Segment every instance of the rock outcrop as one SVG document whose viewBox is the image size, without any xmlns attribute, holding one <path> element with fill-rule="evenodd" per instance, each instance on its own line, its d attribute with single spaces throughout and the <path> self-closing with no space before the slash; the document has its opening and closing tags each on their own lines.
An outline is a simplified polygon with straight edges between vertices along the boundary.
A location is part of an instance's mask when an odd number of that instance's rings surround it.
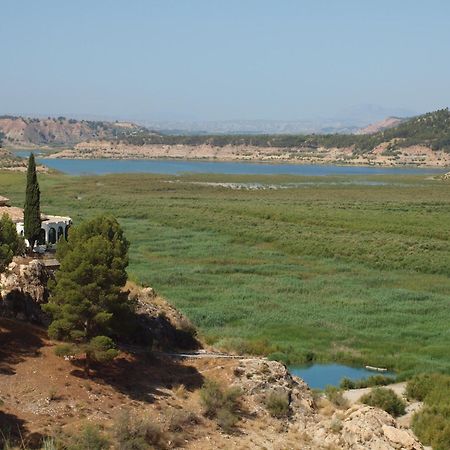
<svg viewBox="0 0 450 450">
<path fill-rule="evenodd" d="M 235 381 L 233 385 L 239 387 L 247 399 L 246 408 L 253 417 L 262 417 L 268 414 L 265 404 L 267 397 L 272 391 L 287 397 L 289 401 L 289 414 L 284 423 L 284 432 L 300 436 L 311 445 L 300 448 L 325 449 L 360 450 L 420 450 L 424 448 L 409 429 L 401 427 L 395 418 L 384 411 L 364 405 L 357 404 L 347 409 L 337 409 L 330 415 L 323 414 L 316 404 L 313 393 L 305 382 L 296 376 L 292 376 L 284 365 L 278 362 L 255 358 L 241 359 L 234 370 Z"/>
<path fill-rule="evenodd" d="M 136 314 L 142 330 L 143 335 L 149 334 L 153 342 L 153 348 L 160 350 L 195 350 L 201 348 L 201 344 L 196 338 L 196 329 L 187 318 L 163 299 L 157 295 L 155 291 L 151 287 L 142 288 L 132 285 L 128 285 L 130 300 L 134 302 Z"/>
<path fill-rule="evenodd" d="M 13 261 L 4 273 L 0 274 L 0 315 L 11 318 L 15 318 L 32 322 L 44 325 L 48 323 L 48 317 L 42 310 L 40 305 L 47 302 L 49 294 L 47 287 L 47 283 L 53 276 L 51 272 L 46 268 L 42 261 L 38 260 L 33 260 L 25 264 L 19 264 Z"/>
<path fill-rule="evenodd" d="M 268 395 L 275 393 L 288 397 L 289 405 L 292 417 L 296 418 L 312 415 L 314 408 L 314 402 L 311 390 L 303 380 L 295 376 L 292 376 L 284 365 L 278 362 L 254 358 L 256 359 L 241 360 L 234 372 L 239 381 L 235 384 L 240 387 L 246 395 L 254 396 L 256 400 L 257 405 L 264 405 Z M 257 406 L 255 413 L 260 408 Z"/>
<path fill-rule="evenodd" d="M 316 443 L 321 445 L 325 444 L 333 448 L 337 448 L 345 450 L 420 450 L 424 448 L 409 429 L 401 428 L 396 420 L 390 415 L 382 410 L 364 405 L 355 405 L 346 411 L 340 411 L 328 419 L 322 419 L 315 428 L 312 434 L 313 438 Z"/>
</svg>

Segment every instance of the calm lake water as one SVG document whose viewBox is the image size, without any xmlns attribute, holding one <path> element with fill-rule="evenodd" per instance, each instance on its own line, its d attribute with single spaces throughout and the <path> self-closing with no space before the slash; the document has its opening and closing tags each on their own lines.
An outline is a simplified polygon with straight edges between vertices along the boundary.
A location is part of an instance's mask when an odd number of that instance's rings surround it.
<svg viewBox="0 0 450 450">
<path fill-rule="evenodd" d="M 41 158 L 37 155 L 39 161 L 46 166 L 71 175 L 82 175 L 86 174 L 97 175 L 117 173 L 147 173 L 177 175 L 183 173 L 200 173 L 231 174 L 282 175 L 326 176 L 333 175 L 366 175 L 389 174 L 429 174 L 444 173 L 446 170 L 436 169 L 397 168 L 361 167 L 326 165 L 274 164 L 264 163 L 230 162 L 175 160 L 121 160 L 99 159 L 88 160 L 66 159 L 55 159 Z M 15 154 L 22 157 L 28 157 L 30 151 L 20 151 Z"/>
<path fill-rule="evenodd" d="M 341 379 L 346 377 L 352 380 L 356 380 L 368 378 L 370 376 L 380 374 L 393 376 L 393 374 L 388 372 L 382 372 L 370 371 L 364 368 L 357 368 L 336 364 L 315 364 L 311 366 L 292 366 L 288 368 L 291 374 L 298 376 L 304 380 L 311 388 L 323 389 L 328 385 L 339 386 Z"/>
</svg>

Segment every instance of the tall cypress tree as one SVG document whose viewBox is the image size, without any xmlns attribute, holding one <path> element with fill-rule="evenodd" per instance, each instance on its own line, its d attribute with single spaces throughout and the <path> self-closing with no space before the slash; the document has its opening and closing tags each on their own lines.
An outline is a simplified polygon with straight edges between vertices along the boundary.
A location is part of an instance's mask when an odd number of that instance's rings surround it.
<svg viewBox="0 0 450 450">
<path fill-rule="evenodd" d="M 31 153 L 29 159 L 27 173 L 27 178 L 26 195 L 24 209 L 24 234 L 30 245 L 31 249 L 33 249 L 34 245 L 38 238 L 41 228 L 40 203 L 40 191 L 36 171 L 36 165 L 34 155 L 35 154 Z"/>
</svg>

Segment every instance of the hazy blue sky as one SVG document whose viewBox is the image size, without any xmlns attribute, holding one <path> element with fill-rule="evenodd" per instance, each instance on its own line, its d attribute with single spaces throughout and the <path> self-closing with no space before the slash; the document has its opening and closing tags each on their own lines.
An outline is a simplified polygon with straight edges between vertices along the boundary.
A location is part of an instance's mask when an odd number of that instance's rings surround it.
<svg viewBox="0 0 450 450">
<path fill-rule="evenodd" d="M 450 0 L 146 0 L 0 0 L 0 113 L 57 114 L 85 114 L 127 118 L 220 120 L 225 119 L 297 119 L 338 114 L 356 105 L 373 104 L 397 110 L 424 111 L 450 105 Z"/>
</svg>

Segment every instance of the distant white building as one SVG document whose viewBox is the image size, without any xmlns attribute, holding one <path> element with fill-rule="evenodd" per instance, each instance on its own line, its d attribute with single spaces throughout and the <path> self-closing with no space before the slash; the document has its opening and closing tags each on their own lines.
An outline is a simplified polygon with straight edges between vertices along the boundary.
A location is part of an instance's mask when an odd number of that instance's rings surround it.
<svg viewBox="0 0 450 450">
<path fill-rule="evenodd" d="M 55 216 L 41 214 L 41 231 L 36 245 L 55 246 L 61 238 L 67 239 L 69 229 L 72 224 L 71 217 Z M 10 206 L 8 198 L 0 196 L 0 216 L 6 213 L 16 225 L 17 232 L 22 236 L 24 235 L 24 216 L 23 211 L 21 208 Z M 29 245 L 28 241 L 25 240 L 27 245 Z"/>
</svg>

